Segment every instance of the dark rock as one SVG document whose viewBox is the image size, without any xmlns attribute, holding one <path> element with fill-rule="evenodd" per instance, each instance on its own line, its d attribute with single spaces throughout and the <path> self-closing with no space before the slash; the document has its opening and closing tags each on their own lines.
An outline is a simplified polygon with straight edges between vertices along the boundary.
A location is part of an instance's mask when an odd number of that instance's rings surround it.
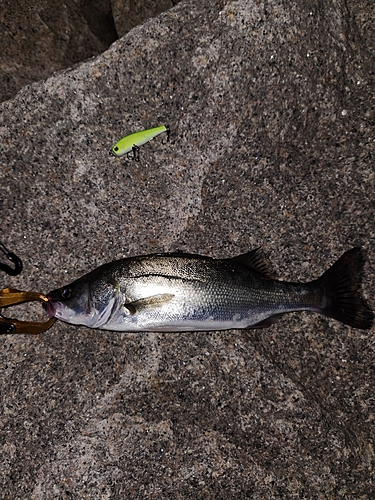
<svg viewBox="0 0 375 500">
<path fill-rule="evenodd" d="M 138 25 L 145 20 L 153 17 L 169 9 L 178 3 L 179 0 L 112 0 L 112 10 L 117 32 L 120 37 L 127 33 L 132 28 Z"/>
<path fill-rule="evenodd" d="M 374 201 L 374 33 L 368 28 L 374 16 L 374 3 L 362 1 L 240 2 L 186 2 L 132 30 L 98 57 L 21 90 L 15 98 L 0 105 L 0 211 L 2 218 L 2 241 L 24 259 L 24 272 L 18 277 L 1 276 L 3 286 L 44 291 L 60 286 L 102 263 L 127 255 L 178 250 L 218 256 L 236 255 L 260 244 L 270 256 L 279 278 L 305 281 L 318 276 L 347 249 L 360 243 L 368 252 L 364 289 L 374 308 Z M 280 499 L 373 498 L 375 387 L 373 331 L 359 331 L 319 316 L 301 313 L 283 317 L 276 325 L 265 330 L 175 334 L 137 334 L 102 332 L 58 323 L 39 337 L 3 336 L 1 353 L 3 410 L 0 418 L 2 442 L 1 497 L 6 498 Z M 171 127 L 171 143 L 160 137 L 140 149 L 140 162 L 110 157 L 107 151 L 123 134 L 164 123 Z"/>
<path fill-rule="evenodd" d="M 2 5 L 2 22 L 0 34 L 0 44 L 2 48 L 0 56 L 1 67 L 0 72 L 0 102 L 10 98 L 24 85 L 47 77 L 57 70 L 69 67 L 73 64 L 99 54 L 108 48 L 111 43 L 147 18 L 152 17 L 169 8 L 175 3 L 171 0 L 140 2 L 136 0 L 91 0 L 65 0 L 58 2 L 51 0 L 3 0 Z"/>
</svg>

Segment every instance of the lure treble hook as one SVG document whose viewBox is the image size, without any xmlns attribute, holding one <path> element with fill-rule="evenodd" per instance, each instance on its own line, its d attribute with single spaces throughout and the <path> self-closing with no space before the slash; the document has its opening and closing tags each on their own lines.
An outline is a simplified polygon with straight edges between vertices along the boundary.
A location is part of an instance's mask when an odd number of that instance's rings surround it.
<svg viewBox="0 0 375 500">
<path fill-rule="evenodd" d="M 0 250 L 3 252 L 7 259 L 13 263 L 15 267 L 13 268 L 10 266 L 6 264 L 0 262 L 0 270 L 1 270 L 12 276 L 16 276 L 22 272 L 23 266 L 21 259 L 15 254 L 11 252 L 0 242 Z"/>
</svg>

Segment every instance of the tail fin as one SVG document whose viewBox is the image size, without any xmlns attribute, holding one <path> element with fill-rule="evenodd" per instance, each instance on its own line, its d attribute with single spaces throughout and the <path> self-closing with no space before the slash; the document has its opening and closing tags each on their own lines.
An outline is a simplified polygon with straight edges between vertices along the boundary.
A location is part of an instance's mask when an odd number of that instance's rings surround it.
<svg viewBox="0 0 375 500">
<path fill-rule="evenodd" d="M 319 278 L 318 282 L 324 287 L 327 304 L 321 312 L 321 314 L 335 319 L 355 328 L 364 329 L 370 329 L 373 323 L 374 315 L 370 308 L 360 294 L 360 287 L 365 259 L 364 254 L 361 248 L 356 247 L 344 253 L 338 261 Z"/>
</svg>

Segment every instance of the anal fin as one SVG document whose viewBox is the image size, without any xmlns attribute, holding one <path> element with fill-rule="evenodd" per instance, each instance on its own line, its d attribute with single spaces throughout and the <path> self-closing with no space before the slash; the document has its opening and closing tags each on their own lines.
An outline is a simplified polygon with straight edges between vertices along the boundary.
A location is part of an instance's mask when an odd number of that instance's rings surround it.
<svg viewBox="0 0 375 500">
<path fill-rule="evenodd" d="M 246 329 L 251 329 L 266 328 L 275 324 L 282 315 L 282 313 L 278 314 L 276 314 L 257 323 L 253 325 L 248 326 Z"/>
</svg>

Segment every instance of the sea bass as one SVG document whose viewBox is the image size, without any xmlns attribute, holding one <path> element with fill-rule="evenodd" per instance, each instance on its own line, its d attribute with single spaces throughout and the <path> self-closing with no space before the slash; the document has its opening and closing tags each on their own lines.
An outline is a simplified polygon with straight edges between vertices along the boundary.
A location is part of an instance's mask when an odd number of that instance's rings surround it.
<svg viewBox="0 0 375 500">
<path fill-rule="evenodd" d="M 101 266 L 66 286 L 50 292 L 44 306 L 48 314 L 68 323 L 106 330 L 119 331 L 149 331 L 172 332 L 260 328 L 272 325 L 283 314 L 295 311 L 312 311 L 335 319 L 356 328 L 369 329 L 373 322 L 373 313 L 359 293 L 364 262 L 364 256 L 361 248 L 354 248 L 348 251 L 319 278 L 307 283 L 296 283 L 273 280 L 261 252 L 257 249 L 233 258 L 217 259 L 189 254 L 158 254 L 121 259 Z"/>
</svg>

